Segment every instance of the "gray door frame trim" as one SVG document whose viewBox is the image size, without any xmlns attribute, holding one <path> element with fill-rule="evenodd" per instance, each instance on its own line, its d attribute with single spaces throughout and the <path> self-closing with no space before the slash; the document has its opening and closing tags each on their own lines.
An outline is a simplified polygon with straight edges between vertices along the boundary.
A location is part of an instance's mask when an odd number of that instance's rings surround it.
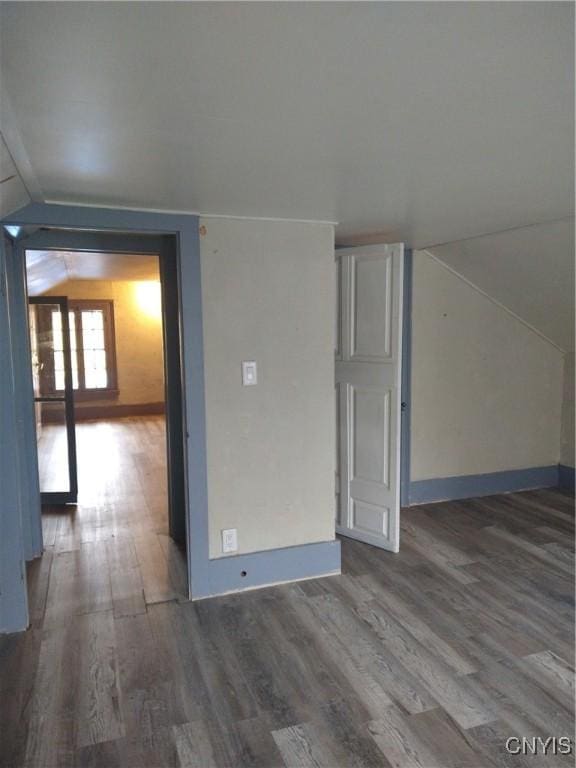
<svg viewBox="0 0 576 768">
<path fill-rule="evenodd" d="M 184 407 L 185 451 L 188 535 L 187 546 L 189 597 L 193 599 L 210 595 L 206 442 L 201 276 L 198 216 L 40 203 L 31 203 L 22 209 L 3 218 L 2 225 L 13 227 L 44 227 L 77 230 L 97 230 L 93 233 L 96 242 L 98 229 L 107 232 L 170 235 L 175 235 L 180 276 L 180 308 L 183 332 L 182 345 L 182 368 L 185 385 L 183 393 Z M 25 380 L 21 360 L 17 360 L 16 382 Z"/>
<path fill-rule="evenodd" d="M 42 555 L 43 547 L 38 464 L 37 458 L 33 378 L 30 364 L 31 356 L 28 311 L 28 300 L 26 288 L 25 265 L 21 255 L 18 242 L 12 242 L 6 256 L 6 260 L 14 367 L 16 371 L 24 373 L 14 393 L 15 403 L 14 409 L 17 427 L 16 446 L 19 459 L 19 500 L 22 522 L 23 550 L 26 562 Z"/>
<path fill-rule="evenodd" d="M 23 488 L 27 478 L 22 476 L 26 468 L 22 466 L 20 450 L 14 447 L 19 444 L 20 426 L 17 421 L 15 407 L 18 401 L 15 383 L 15 363 L 18 351 L 14 344 L 18 337 L 13 327 L 18 313 L 14 305 L 14 296 L 10 289 L 9 260 L 14 250 L 12 242 L 2 234 L 0 241 L 0 394 L 2 402 L 0 409 L 0 510 L 0 581 L 2 585 L 0 592 L 0 633 L 24 630 L 28 624 L 28 605 L 25 562 L 27 554 L 24 550 L 24 522 L 22 518 Z"/>
<path fill-rule="evenodd" d="M 412 298 L 413 276 L 413 251 L 405 246 L 404 257 L 403 286 L 403 302 L 402 311 L 403 315 L 402 336 L 401 381 L 401 399 L 402 403 L 400 431 L 401 435 L 400 472 L 400 507 L 406 507 L 410 505 L 410 474 L 411 452 L 411 373 L 412 351 Z"/>
<path fill-rule="evenodd" d="M 166 413 L 166 441 L 168 464 L 169 530 L 173 539 L 180 545 L 187 545 L 187 520 L 185 496 L 184 436 L 183 423 L 182 331 L 180 314 L 178 257 L 174 235 L 166 235 L 84 231 L 56 229 L 37 229 L 31 234 L 22 236 L 17 242 L 23 267 L 26 250 L 69 250 L 81 253 L 99 252 L 133 254 L 152 254 L 158 257 L 162 295 L 163 321 L 162 325 Z M 22 294 L 27 290 L 23 285 Z"/>
<path fill-rule="evenodd" d="M 219 594 L 300 579 L 314 578 L 340 572 L 340 542 L 335 539 L 317 543 L 211 559 L 209 554 L 205 399 L 199 216 L 41 203 L 31 203 L 2 220 L 3 225 L 15 228 L 45 227 L 62 229 L 101 230 L 106 232 L 171 235 L 176 237 L 180 279 L 180 313 L 182 324 L 182 368 L 185 385 L 183 392 L 186 464 L 187 476 L 186 489 L 187 497 L 189 598 L 195 600 Z M 23 374 L 21 370 L 16 373 L 18 382 Z"/>
</svg>

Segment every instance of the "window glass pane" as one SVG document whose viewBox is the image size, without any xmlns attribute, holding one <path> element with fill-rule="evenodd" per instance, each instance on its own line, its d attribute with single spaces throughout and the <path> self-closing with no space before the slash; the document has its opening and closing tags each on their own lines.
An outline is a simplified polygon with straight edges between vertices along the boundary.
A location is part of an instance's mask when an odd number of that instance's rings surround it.
<svg viewBox="0 0 576 768">
<path fill-rule="evenodd" d="M 54 370 L 55 390 L 63 390 L 65 386 L 64 370 Z"/>
<path fill-rule="evenodd" d="M 53 349 L 61 351 L 63 348 L 63 339 L 62 332 L 61 315 L 59 310 L 52 310 L 52 327 L 53 345 Z"/>
<path fill-rule="evenodd" d="M 96 329 L 91 332 L 92 336 L 92 342 L 93 348 L 98 349 L 105 349 L 104 337 L 104 333 L 102 329 Z"/>
<path fill-rule="evenodd" d="M 53 347 L 54 353 L 54 385 L 56 390 L 64 390 L 64 384 L 63 343 L 63 331 L 60 311 L 55 309 L 52 313 Z M 76 344 L 76 330 L 75 325 L 74 312 L 70 310 L 69 315 L 70 338 L 73 388 L 78 390 L 78 364 Z"/>
<path fill-rule="evenodd" d="M 92 336 L 91 338 L 92 331 L 87 329 L 83 327 L 82 334 L 83 350 L 90 350 L 93 348 L 92 341 Z"/>
<path fill-rule="evenodd" d="M 96 329 L 103 329 L 103 318 L 104 314 L 102 310 L 91 311 L 91 328 Z"/>
<path fill-rule="evenodd" d="M 86 369 L 85 374 L 86 388 L 93 389 L 102 389 L 107 387 L 107 374 L 105 370 L 93 369 Z"/>
<path fill-rule="evenodd" d="M 107 375 L 106 370 L 104 370 L 93 368 L 87 369 L 85 371 L 86 387 L 92 389 L 106 388 L 107 384 Z"/>
<path fill-rule="evenodd" d="M 108 378 L 106 366 L 106 355 L 104 333 L 104 310 L 82 310 L 81 315 L 84 354 L 85 384 L 86 388 L 93 389 L 106 388 L 108 384 Z"/>
<path fill-rule="evenodd" d="M 104 350 L 95 350 L 94 352 L 95 368 L 101 371 L 106 369 L 106 358 Z"/>
<path fill-rule="evenodd" d="M 108 384 L 108 379 L 106 367 L 106 352 L 102 349 L 85 349 L 84 354 L 85 378 L 86 388 L 105 388 Z"/>
<path fill-rule="evenodd" d="M 87 350 L 98 349 L 102 350 L 105 348 L 104 339 L 104 335 L 102 330 L 87 330 L 83 332 L 83 337 L 84 349 Z"/>
<path fill-rule="evenodd" d="M 103 329 L 103 310 L 82 310 L 82 331 L 98 329 Z"/>
<path fill-rule="evenodd" d="M 71 310 L 69 314 L 70 340 L 73 388 L 78 390 L 78 358 L 76 334 L 75 313 Z"/>
</svg>

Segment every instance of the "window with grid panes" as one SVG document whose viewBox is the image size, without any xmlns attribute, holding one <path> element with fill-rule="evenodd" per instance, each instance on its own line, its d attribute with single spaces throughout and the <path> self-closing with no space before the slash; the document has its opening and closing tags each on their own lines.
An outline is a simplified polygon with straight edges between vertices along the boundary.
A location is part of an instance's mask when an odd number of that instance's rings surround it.
<svg viewBox="0 0 576 768">
<path fill-rule="evenodd" d="M 73 387 L 77 394 L 91 395 L 95 397 L 117 393 L 117 376 L 112 301 L 69 300 L 69 321 Z M 56 310 L 51 313 L 51 320 L 54 344 L 53 378 L 52 387 L 55 392 L 64 390 L 64 362 L 61 314 Z"/>
</svg>

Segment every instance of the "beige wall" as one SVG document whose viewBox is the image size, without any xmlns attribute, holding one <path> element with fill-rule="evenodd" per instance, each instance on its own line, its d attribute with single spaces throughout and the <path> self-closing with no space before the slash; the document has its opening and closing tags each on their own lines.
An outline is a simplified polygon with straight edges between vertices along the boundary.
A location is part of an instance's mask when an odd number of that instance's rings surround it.
<svg viewBox="0 0 576 768">
<path fill-rule="evenodd" d="M 412 410 L 411 479 L 416 480 L 554 465 L 559 461 L 563 364 L 563 354 L 509 313 L 425 252 L 415 251 L 414 258 L 412 369 Z"/>
<path fill-rule="evenodd" d="M 564 371 L 563 404 L 562 407 L 562 436 L 560 456 L 560 463 L 567 466 L 575 467 L 575 366 L 574 354 L 566 356 Z"/>
<path fill-rule="evenodd" d="M 72 299 L 100 299 L 113 300 L 115 328 L 119 397 L 114 400 L 90 400 L 90 405 L 96 405 L 100 403 L 125 405 L 162 402 L 164 398 L 164 384 L 162 330 L 161 316 L 159 313 L 150 315 L 143 310 L 139 299 L 142 283 L 130 281 L 114 281 L 76 280 L 63 283 L 48 291 L 45 295 L 65 295 Z"/>
<path fill-rule="evenodd" d="M 334 539 L 334 371 L 333 354 L 334 332 L 333 227 L 326 225 L 217 219 L 202 219 L 206 232 L 201 238 L 201 254 L 206 400 L 210 557 L 221 557 L 221 529 L 238 529 L 238 552 L 243 553 Z M 258 386 L 242 387 L 241 361 L 254 359 L 258 365 Z"/>
</svg>

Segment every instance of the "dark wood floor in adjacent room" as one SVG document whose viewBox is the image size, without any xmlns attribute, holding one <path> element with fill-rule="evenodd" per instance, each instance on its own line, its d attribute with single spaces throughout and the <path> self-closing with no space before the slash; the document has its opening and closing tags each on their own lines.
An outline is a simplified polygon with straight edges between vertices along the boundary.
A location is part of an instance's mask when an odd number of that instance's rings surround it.
<svg viewBox="0 0 576 768">
<path fill-rule="evenodd" d="M 573 765 L 573 757 L 512 757 L 504 751 L 508 736 L 569 736 L 573 735 L 573 498 L 558 490 L 536 491 L 413 508 L 402 512 L 401 552 L 396 556 L 350 540 L 342 540 L 343 575 L 193 603 L 185 602 L 185 558 L 167 536 L 163 460 L 163 427 L 160 419 L 131 419 L 79 427 L 79 446 L 92 446 L 102 458 L 91 469 L 92 482 L 76 510 L 45 514 L 46 554 L 28 568 L 32 626 L 28 632 L 0 638 L 0 763 L 8 766 L 51 767 L 254 766 L 380 766 L 436 768 Z M 116 466 L 116 482 L 103 482 Z"/>
</svg>

